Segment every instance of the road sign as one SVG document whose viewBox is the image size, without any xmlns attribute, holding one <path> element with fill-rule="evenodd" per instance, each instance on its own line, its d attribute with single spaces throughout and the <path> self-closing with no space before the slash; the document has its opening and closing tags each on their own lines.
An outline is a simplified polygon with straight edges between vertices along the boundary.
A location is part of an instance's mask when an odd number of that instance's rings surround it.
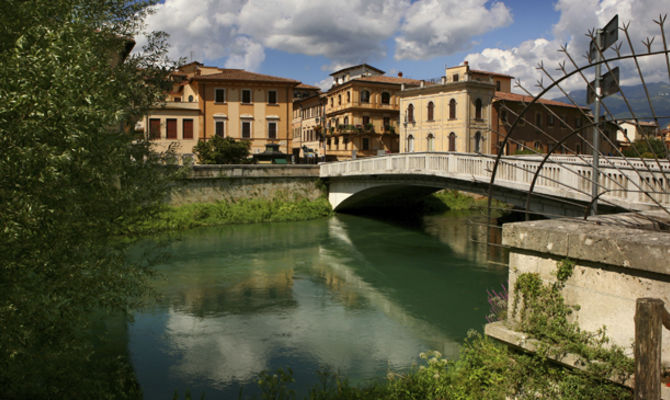
<svg viewBox="0 0 670 400">
<path fill-rule="evenodd" d="M 612 70 L 604 75 L 600 80 L 601 98 L 605 97 L 617 92 L 619 89 L 619 67 L 617 67 Z M 592 104 L 595 100 L 595 94 L 592 88 L 596 87 L 595 86 L 595 80 L 590 82 L 589 86 L 587 88 L 587 104 Z"/>
<path fill-rule="evenodd" d="M 600 50 L 603 52 L 618 40 L 618 15 L 615 15 L 602 30 L 599 35 L 602 45 Z M 589 51 L 589 62 L 594 62 L 597 58 L 598 50 L 594 41 L 591 41 Z"/>
</svg>

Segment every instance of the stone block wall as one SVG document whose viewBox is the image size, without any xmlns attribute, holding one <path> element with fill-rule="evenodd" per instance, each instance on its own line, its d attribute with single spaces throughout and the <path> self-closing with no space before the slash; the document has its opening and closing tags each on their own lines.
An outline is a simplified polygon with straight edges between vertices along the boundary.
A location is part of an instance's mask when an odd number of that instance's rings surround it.
<svg viewBox="0 0 670 400">
<path fill-rule="evenodd" d="M 324 195 L 322 185 L 319 179 L 319 166 L 307 165 L 269 165 L 195 165 L 189 176 L 177 182 L 171 189 L 168 200 L 169 204 L 177 206 L 192 203 L 225 201 L 236 201 L 241 199 L 256 198 L 270 200 L 278 197 L 284 199 L 293 200 L 305 198 L 312 200 Z"/>
<path fill-rule="evenodd" d="M 666 309 L 670 310 L 670 231 L 646 229 L 661 220 L 670 221 L 670 216 L 661 212 L 648 212 L 646 217 L 633 214 L 621 214 L 591 218 L 587 221 L 580 219 L 560 219 L 506 224 L 503 229 L 503 244 L 510 247 L 509 272 L 509 302 L 508 315 L 511 319 L 514 294 L 514 286 L 518 276 L 526 272 L 537 273 L 547 283 L 555 283 L 557 263 L 567 257 L 576 263 L 573 274 L 566 282 L 562 293 L 567 304 L 581 306 L 574 315 L 581 328 L 590 331 L 595 331 L 604 326 L 612 342 L 625 348 L 632 358 L 634 335 L 634 317 L 637 297 L 655 297 L 664 301 Z M 670 331 L 664 328 L 662 336 L 662 359 L 664 367 L 670 367 Z"/>
</svg>

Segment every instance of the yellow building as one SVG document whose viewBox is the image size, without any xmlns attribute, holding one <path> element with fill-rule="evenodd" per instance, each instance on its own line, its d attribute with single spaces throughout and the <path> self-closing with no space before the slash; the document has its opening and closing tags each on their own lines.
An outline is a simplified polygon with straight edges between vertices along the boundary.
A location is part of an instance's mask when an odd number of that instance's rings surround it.
<svg viewBox="0 0 670 400">
<path fill-rule="evenodd" d="M 326 150 L 328 158 L 346 159 L 369 156 L 398 151 L 398 140 L 399 94 L 402 88 L 419 86 L 420 82 L 416 80 L 403 78 L 401 73 L 398 77 L 385 76 L 383 71 L 365 64 L 361 64 L 331 73 L 334 83 L 326 95 L 325 113 L 326 117 Z"/>
<path fill-rule="evenodd" d="M 291 146 L 289 135 L 291 127 L 293 92 L 299 82 L 294 80 L 249 72 L 239 69 L 224 69 L 216 67 L 208 67 L 196 62 L 182 66 L 171 74 L 174 84 L 171 92 L 167 94 L 165 102 L 155 108 L 139 123 L 137 128 L 144 131 L 155 144 L 158 151 L 162 151 L 172 144 L 178 145 L 177 154 L 189 157 L 193 152 L 193 148 L 199 140 L 207 140 L 215 135 L 249 141 L 252 154 L 263 152 L 267 143 L 278 143 L 282 152 L 290 152 Z"/>
<path fill-rule="evenodd" d="M 511 76 L 470 69 L 466 61 L 463 65 L 446 69 L 444 75 L 439 83 L 423 83 L 417 88 L 406 88 L 400 94 L 400 108 L 403 113 L 401 117 L 402 125 L 401 129 L 400 152 L 450 151 L 461 152 L 478 152 L 489 153 L 491 148 L 490 143 L 498 141 L 491 136 L 492 112 L 492 103 L 497 88 L 509 92 L 511 85 Z"/>
<path fill-rule="evenodd" d="M 318 87 L 302 84 L 296 87 L 296 97 L 293 103 L 292 146 L 292 153 L 294 160 L 302 162 L 316 162 L 319 160 L 323 160 L 326 154 L 325 143 L 323 132 L 323 127 L 325 112 L 324 108 L 326 99 L 325 95 Z"/>
</svg>

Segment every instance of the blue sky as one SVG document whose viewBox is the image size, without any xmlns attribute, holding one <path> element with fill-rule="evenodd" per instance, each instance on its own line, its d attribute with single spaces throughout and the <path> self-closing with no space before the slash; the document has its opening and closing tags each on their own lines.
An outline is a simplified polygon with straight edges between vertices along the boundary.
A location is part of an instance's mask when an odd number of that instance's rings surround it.
<svg viewBox="0 0 670 400">
<path fill-rule="evenodd" d="M 504 73 L 517 77 L 530 89 L 539 76 L 535 67 L 540 60 L 549 65 L 556 64 L 563 58 L 557 51 L 561 44 L 567 44 L 572 54 L 580 57 L 589 41 L 584 35 L 589 29 L 606 23 L 617 12 L 621 21 L 633 21 L 634 37 L 637 44 L 645 36 L 656 35 L 657 26 L 650 21 L 669 10 L 656 0 L 418 0 L 164 0 L 147 20 L 147 30 L 163 30 L 171 35 L 172 56 L 192 58 L 208 65 L 242 68 L 257 72 L 296 79 L 309 84 L 329 87 L 329 74 L 336 69 L 365 62 L 393 74 L 402 71 L 404 76 L 419 79 L 437 78 L 444 74 L 444 65 L 458 65 L 467 59 L 472 67 Z M 649 75 L 663 77 L 662 63 L 649 63 Z"/>
</svg>

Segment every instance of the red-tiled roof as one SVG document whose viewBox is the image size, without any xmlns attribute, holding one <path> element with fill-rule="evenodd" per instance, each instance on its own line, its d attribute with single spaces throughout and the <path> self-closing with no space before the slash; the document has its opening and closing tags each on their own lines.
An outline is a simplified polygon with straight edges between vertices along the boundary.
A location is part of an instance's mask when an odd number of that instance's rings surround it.
<svg viewBox="0 0 670 400">
<path fill-rule="evenodd" d="M 494 100 L 510 101 L 530 103 L 534 98 L 534 97 L 513 93 L 496 91 L 494 96 Z M 573 105 L 573 104 L 544 99 L 539 99 L 536 103 L 563 107 L 576 108 L 589 109 L 588 107 L 584 107 Z"/>
<path fill-rule="evenodd" d="M 219 69 L 222 72 L 211 74 L 196 76 L 193 79 L 197 81 L 226 81 L 224 80 L 245 81 L 270 82 L 293 84 L 299 84 L 300 82 L 296 80 L 249 72 L 241 69 Z"/>
<path fill-rule="evenodd" d="M 296 86 L 296 89 L 300 89 L 317 90 L 321 90 L 319 87 L 310 85 L 304 83 L 300 83 L 300 84 Z"/>
<path fill-rule="evenodd" d="M 365 64 L 361 64 L 341 69 L 330 74 L 332 76 L 343 72 L 349 70 L 355 69 L 361 67 L 365 67 L 365 68 L 373 70 L 381 74 L 384 74 L 384 71 L 364 63 Z"/>
<path fill-rule="evenodd" d="M 399 84 L 420 85 L 421 81 L 413 79 L 399 77 L 379 75 L 380 76 L 374 76 L 360 77 L 351 80 L 354 80 L 368 82 L 386 83 Z"/>
</svg>

